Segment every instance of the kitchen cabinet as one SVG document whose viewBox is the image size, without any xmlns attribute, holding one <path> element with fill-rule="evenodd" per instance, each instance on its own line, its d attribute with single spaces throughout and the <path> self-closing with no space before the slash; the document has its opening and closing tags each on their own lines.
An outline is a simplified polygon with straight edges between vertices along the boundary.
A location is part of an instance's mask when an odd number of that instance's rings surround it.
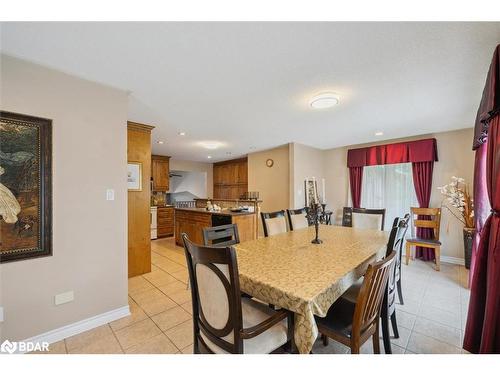
<svg viewBox="0 0 500 375">
<path fill-rule="evenodd" d="M 158 238 L 163 237 L 174 236 L 174 207 L 168 207 L 158 207 L 157 220 L 157 234 Z"/>
<path fill-rule="evenodd" d="M 213 194 L 215 199 L 239 199 L 248 189 L 248 165 L 247 158 L 241 158 L 213 164 L 213 180 L 214 184 L 213 189 Z"/>
<path fill-rule="evenodd" d="M 152 155 L 151 169 L 152 183 L 152 190 L 165 192 L 169 190 L 169 161 L 170 157 L 168 156 Z"/>
</svg>

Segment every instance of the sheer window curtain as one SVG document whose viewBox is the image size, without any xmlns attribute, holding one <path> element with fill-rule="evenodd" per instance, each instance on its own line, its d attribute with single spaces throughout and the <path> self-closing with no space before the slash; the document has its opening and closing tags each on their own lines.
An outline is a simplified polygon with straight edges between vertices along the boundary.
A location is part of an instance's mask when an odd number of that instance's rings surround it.
<svg viewBox="0 0 500 375">
<path fill-rule="evenodd" d="M 411 163 L 402 163 L 398 164 L 393 164 L 369 166 L 364 167 L 364 174 L 362 182 L 361 199 L 361 207 L 366 208 L 386 208 L 385 230 L 390 230 L 390 226 L 395 217 L 402 217 L 410 211 L 410 207 L 418 207 L 418 202 L 416 197 L 412 174 L 412 167 Z"/>
</svg>

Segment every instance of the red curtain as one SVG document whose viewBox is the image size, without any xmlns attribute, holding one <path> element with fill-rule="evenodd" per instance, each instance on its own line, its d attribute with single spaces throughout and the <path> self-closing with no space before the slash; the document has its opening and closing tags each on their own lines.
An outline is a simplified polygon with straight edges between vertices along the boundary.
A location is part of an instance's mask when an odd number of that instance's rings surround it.
<svg viewBox="0 0 500 375">
<path fill-rule="evenodd" d="M 432 138 L 408 142 L 396 143 L 348 150 L 347 161 L 348 168 L 376 165 L 392 164 L 412 162 L 417 162 L 438 161 L 436 139 Z"/>
<path fill-rule="evenodd" d="M 349 170 L 350 184 L 352 203 L 354 208 L 360 208 L 361 200 L 362 176 L 363 178 L 363 166 L 359 167 L 350 167 Z"/>
<path fill-rule="evenodd" d="M 412 169 L 413 181 L 419 206 L 425 208 L 429 207 L 432 185 L 432 178 L 434 161 L 427 161 L 425 162 L 416 162 L 412 163 Z M 416 257 L 425 260 L 433 260 L 435 256 L 433 249 L 431 249 L 420 247 L 416 247 Z M 433 238 L 433 230 L 430 228 L 417 228 L 417 237 L 427 239 Z M 419 219 L 428 219 L 426 216 L 419 216 Z"/>
<path fill-rule="evenodd" d="M 500 353 L 500 114 L 488 121 L 486 171 L 486 177 L 488 196 L 492 210 L 481 231 L 479 245 L 477 251 L 471 287 L 471 294 L 464 340 L 464 349 L 474 353 Z"/>
<path fill-rule="evenodd" d="M 475 155 L 474 178 L 473 190 L 474 208 L 475 234 L 473 244 L 470 270 L 469 275 L 469 286 L 471 285 L 472 277 L 475 272 L 475 268 L 476 256 L 479 244 L 480 236 L 481 232 L 486 220 L 490 213 L 491 208 L 487 194 L 486 171 L 487 140 L 477 148 Z"/>
</svg>

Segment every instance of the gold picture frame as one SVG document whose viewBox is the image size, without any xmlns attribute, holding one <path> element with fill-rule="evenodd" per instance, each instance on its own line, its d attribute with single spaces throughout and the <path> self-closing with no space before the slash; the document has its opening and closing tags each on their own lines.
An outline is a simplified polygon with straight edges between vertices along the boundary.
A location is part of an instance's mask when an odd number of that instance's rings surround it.
<svg viewBox="0 0 500 375">
<path fill-rule="evenodd" d="M 142 163 L 138 162 L 128 162 L 127 169 L 127 175 L 128 191 L 142 191 Z"/>
</svg>

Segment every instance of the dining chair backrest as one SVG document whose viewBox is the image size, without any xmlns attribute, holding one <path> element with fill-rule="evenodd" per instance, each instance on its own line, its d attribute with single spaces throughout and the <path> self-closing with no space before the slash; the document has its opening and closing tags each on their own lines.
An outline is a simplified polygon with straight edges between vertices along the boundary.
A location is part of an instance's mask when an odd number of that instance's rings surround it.
<svg viewBox="0 0 500 375">
<path fill-rule="evenodd" d="M 412 237 L 418 237 L 418 233 L 419 232 L 415 233 L 414 229 L 421 228 L 427 228 L 433 230 L 433 240 L 439 240 L 440 234 L 441 208 L 425 208 L 411 207 L 410 209 L 412 225 L 411 229 L 412 233 Z"/>
<path fill-rule="evenodd" d="M 278 234 L 287 232 L 287 226 L 285 216 L 285 210 L 280 211 L 272 212 L 267 213 L 261 212 L 261 216 L 263 227 L 265 237 L 272 236 Z"/>
<path fill-rule="evenodd" d="M 362 229 L 375 229 L 384 230 L 385 215 L 386 209 L 376 209 L 356 208 L 352 208 L 352 227 Z"/>
<path fill-rule="evenodd" d="M 402 248 L 406 233 L 408 228 L 409 214 L 406 214 L 404 218 L 397 217 L 394 219 L 387 246 L 386 253 L 386 257 L 389 256 L 393 251 L 396 254 L 393 268 L 390 273 L 387 285 L 387 302 L 390 310 L 392 313 L 392 307 L 394 307 L 396 294 L 396 283 L 398 279 L 400 271 Z"/>
<path fill-rule="evenodd" d="M 236 224 L 230 224 L 213 227 L 203 228 L 203 238 L 205 246 L 209 246 L 224 247 L 234 245 L 240 243 L 238 228 Z"/>
<path fill-rule="evenodd" d="M 243 353 L 243 341 L 241 337 L 242 324 L 242 310 L 237 260 L 234 248 L 230 247 L 210 247 L 197 245 L 188 239 L 187 234 L 182 234 L 190 281 L 192 300 L 194 338 L 195 342 L 201 343 L 205 351 L 211 352 L 205 340 L 209 341 L 223 350 L 230 353 Z"/>
<path fill-rule="evenodd" d="M 363 283 L 357 298 L 356 304 L 353 317 L 352 335 L 357 337 L 359 342 L 359 336 L 368 329 L 378 322 L 382 301 L 386 290 L 388 279 L 394 265 L 394 260 L 397 252 L 392 251 L 390 255 L 379 261 L 369 265 L 364 277 Z"/>
<path fill-rule="evenodd" d="M 306 214 L 307 216 L 307 210 L 306 208 L 302 208 L 300 209 L 287 209 L 287 213 L 289 224 L 290 230 L 296 230 L 306 228 L 310 225 L 309 224 Z"/>
</svg>

